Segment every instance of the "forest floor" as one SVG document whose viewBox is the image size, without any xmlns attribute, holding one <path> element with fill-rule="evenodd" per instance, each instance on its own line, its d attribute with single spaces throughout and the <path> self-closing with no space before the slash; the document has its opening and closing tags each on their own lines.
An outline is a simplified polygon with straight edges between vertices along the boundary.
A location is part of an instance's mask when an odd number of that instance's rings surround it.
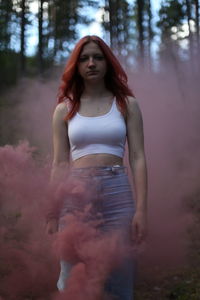
<svg viewBox="0 0 200 300">
<path fill-rule="evenodd" d="M 140 277 L 136 285 L 136 296 L 135 300 L 168 300 L 172 299 L 179 300 L 200 300 L 200 268 L 196 267 L 190 267 L 183 267 L 179 269 L 168 271 L 155 270 L 154 275 L 152 277 L 148 275 L 147 278 Z"/>
<path fill-rule="evenodd" d="M 184 206 L 193 214 L 193 221 L 187 229 L 187 248 L 183 262 L 172 263 L 165 266 L 160 265 L 148 267 L 142 259 L 138 268 L 138 276 L 135 289 L 136 291 L 136 296 L 134 300 L 184 300 L 200 300 L 200 192 L 198 189 L 186 199 Z"/>
</svg>

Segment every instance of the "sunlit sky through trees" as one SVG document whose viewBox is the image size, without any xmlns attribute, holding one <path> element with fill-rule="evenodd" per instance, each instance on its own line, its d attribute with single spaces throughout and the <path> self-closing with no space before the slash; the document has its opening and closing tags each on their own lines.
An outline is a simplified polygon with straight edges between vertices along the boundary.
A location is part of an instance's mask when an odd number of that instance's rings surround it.
<svg viewBox="0 0 200 300">
<path fill-rule="evenodd" d="M 91 15 L 94 17 L 95 21 L 93 22 L 88 26 L 79 25 L 78 29 L 80 38 L 85 35 L 91 34 L 95 34 L 100 36 L 100 37 L 104 38 L 103 34 L 104 36 L 103 30 L 100 23 L 101 22 L 102 14 L 102 10 L 100 9 L 94 9 L 90 7 L 85 7 L 84 10 L 84 14 Z M 36 50 L 38 43 L 38 26 L 36 16 L 34 19 L 33 25 L 29 29 L 27 40 L 27 47 L 26 49 L 27 55 L 33 55 L 36 51 Z M 162 0 L 152 0 L 153 17 L 154 17 L 153 22 L 154 24 L 157 20 L 157 13 L 159 9 L 161 1 Z M 38 13 L 38 0 L 34 0 L 30 5 L 31 11 L 34 15 Z"/>
</svg>

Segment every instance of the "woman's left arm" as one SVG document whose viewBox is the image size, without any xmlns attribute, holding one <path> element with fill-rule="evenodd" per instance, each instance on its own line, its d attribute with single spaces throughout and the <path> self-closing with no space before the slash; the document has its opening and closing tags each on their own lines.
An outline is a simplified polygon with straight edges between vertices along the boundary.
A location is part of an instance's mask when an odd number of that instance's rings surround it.
<svg viewBox="0 0 200 300">
<path fill-rule="evenodd" d="M 144 147 L 144 143 L 143 124 L 142 115 L 138 104 L 135 98 L 131 97 L 128 97 L 127 110 L 127 136 L 129 152 L 129 162 L 133 177 L 134 181 L 135 192 L 136 200 L 136 211 L 132 223 L 132 232 L 133 238 L 138 244 L 145 238 L 147 230 L 147 174 L 146 161 Z"/>
</svg>

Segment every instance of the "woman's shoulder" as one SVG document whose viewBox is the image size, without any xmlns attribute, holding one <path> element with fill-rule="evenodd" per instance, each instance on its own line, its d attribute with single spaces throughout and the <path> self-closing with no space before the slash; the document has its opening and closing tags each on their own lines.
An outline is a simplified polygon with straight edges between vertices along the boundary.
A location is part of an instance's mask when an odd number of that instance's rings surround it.
<svg viewBox="0 0 200 300">
<path fill-rule="evenodd" d="M 57 122 L 57 121 L 59 122 L 64 120 L 68 112 L 68 109 L 67 104 L 64 100 L 63 102 L 57 104 L 54 111 L 53 116 L 53 120 Z"/>
<path fill-rule="evenodd" d="M 57 114 L 64 114 L 62 113 L 66 114 L 68 111 L 68 106 L 67 101 L 63 101 L 63 102 L 57 104 L 55 108 L 55 111 L 53 111 Z"/>
<path fill-rule="evenodd" d="M 139 106 L 138 102 L 136 98 L 132 96 L 127 96 L 127 109 L 128 113 L 135 113 L 139 110 Z"/>
</svg>

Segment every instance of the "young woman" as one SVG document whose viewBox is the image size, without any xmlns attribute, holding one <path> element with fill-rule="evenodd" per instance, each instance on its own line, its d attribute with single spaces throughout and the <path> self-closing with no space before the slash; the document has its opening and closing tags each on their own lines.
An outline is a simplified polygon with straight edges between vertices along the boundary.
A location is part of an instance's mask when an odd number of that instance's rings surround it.
<svg viewBox="0 0 200 300">
<path fill-rule="evenodd" d="M 147 180 L 146 163 L 144 150 L 143 129 L 141 112 L 134 96 L 127 83 L 127 76 L 117 59 L 103 40 L 96 36 L 85 36 L 77 43 L 65 68 L 59 93 L 58 104 L 53 115 L 53 136 L 54 154 L 52 172 L 52 180 L 59 179 L 59 175 L 63 169 L 68 170 L 79 180 L 87 178 L 88 187 L 96 185 L 96 201 L 104 220 L 103 224 L 105 231 L 114 230 L 119 227 L 127 237 L 127 241 L 133 239 L 135 243 L 140 243 L 145 237 L 146 232 L 147 196 Z M 110 293 L 120 299 L 126 300 L 133 299 L 133 274 L 131 265 L 126 265 L 112 277 Z M 68 210 L 66 199 L 57 216 L 52 214 L 47 223 L 47 231 L 52 234 L 62 227 L 61 220 Z M 130 168 L 134 179 L 135 197 L 134 201 L 123 162 L 126 139 L 128 144 Z M 70 272 L 71 266 L 66 262 L 61 262 L 61 273 L 58 283 L 58 289 L 63 290 L 66 283 L 66 279 Z"/>
</svg>

